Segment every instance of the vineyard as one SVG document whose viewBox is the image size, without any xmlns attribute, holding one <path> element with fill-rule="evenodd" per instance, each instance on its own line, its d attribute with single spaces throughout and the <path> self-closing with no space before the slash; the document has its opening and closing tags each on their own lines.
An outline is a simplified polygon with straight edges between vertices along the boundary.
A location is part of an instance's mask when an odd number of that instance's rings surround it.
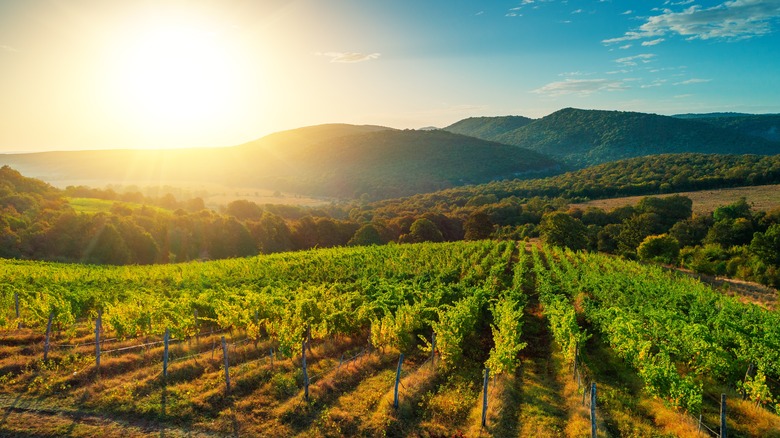
<svg viewBox="0 0 780 438">
<path fill-rule="evenodd" d="M 92 266 L 0 260 L 0 436 L 479 436 L 590 436 L 594 428 L 598 436 L 718 436 L 780 436 L 780 314 L 719 293 L 689 277 L 608 256 L 505 241 L 484 241 L 326 249 L 218 261 L 148 266 Z"/>
</svg>

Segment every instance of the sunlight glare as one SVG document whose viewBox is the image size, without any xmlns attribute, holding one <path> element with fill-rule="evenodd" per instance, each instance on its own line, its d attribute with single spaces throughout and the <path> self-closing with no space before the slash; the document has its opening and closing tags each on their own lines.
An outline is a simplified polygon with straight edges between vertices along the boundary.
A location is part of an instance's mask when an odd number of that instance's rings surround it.
<svg viewBox="0 0 780 438">
<path fill-rule="evenodd" d="M 142 114 L 144 119 L 151 123 L 172 124 L 176 127 L 214 121 L 227 116 L 236 104 L 240 83 L 240 69 L 226 42 L 221 40 L 218 33 L 183 25 L 168 25 L 164 27 L 157 25 L 132 38 L 128 48 L 122 55 L 119 92 L 132 111 Z"/>
</svg>

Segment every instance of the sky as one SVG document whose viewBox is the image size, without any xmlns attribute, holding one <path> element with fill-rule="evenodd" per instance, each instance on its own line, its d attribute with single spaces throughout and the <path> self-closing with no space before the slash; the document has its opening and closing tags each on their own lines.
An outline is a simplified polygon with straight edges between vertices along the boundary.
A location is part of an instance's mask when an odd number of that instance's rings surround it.
<svg viewBox="0 0 780 438">
<path fill-rule="evenodd" d="M 0 0 L 0 153 L 90 149 L 211 147 L 237 145 L 277 131 L 325 123 L 375 124 L 397 128 L 444 127 L 466 117 L 516 115 L 538 118 L 567 107 L 647 112 L 661 114 L 716 112 L 780 113 L 780 0 L 530 0 L 500 1 L 228 0 L 127 0 Z"/>
</svg>

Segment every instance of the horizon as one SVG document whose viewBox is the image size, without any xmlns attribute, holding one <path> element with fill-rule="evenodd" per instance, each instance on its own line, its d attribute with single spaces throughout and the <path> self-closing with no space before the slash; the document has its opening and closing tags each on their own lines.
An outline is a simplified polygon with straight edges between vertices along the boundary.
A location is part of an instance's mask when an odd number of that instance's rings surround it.
<svg viewBox="0 0 780 438">
<path fill-rule="evenodd" d="M 368 124 L 400 129 L 442 128 L 465 118 L 515 114 L 537 119 L 566 107 L 673 115 L 730 112 L 753 114 L 780 114 L 780 4 L 771 0 L 710 0 L 652 1 L 630 7 L 603 0 L 524 0 L 486 4 L 463 2 L 400 2 L 374 4 L 350 0 L 326 3 L 308 0 L 253 3 L 221 2 L 103 2 L 89 0 L 76 3 L 8 2 L 0 4 L 0 92 L 6 97 L 0 105 L 0 154 L 72 150 L 213 148 L 236 146 L 281 131 L 329 123 Z"/>
</svg>

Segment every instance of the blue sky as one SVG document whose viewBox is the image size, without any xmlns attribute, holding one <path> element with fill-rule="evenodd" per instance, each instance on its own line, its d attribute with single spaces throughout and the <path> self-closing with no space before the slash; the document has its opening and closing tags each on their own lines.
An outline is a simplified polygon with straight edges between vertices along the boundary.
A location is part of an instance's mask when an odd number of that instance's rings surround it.
<svg viewBox="0 0 780 438">
<path fill-rule="evenodd" d="M 329 122 L 384 125 L 400 128 L 445 126 L 468 116 L 513 114 L 538 118 L 565 107 L 637 111 L 663 114 L 727 111 L 758 113 L 780 113 L 780 0 L 670 0 L 616 1 L 594 0 L 444 1 L 189 1 L 173 0 L 120 2 L 43 0 L 19 1 L 0 0 L 0 105 L 0 152 L 68 149 L 230 146 L 284 129 Z"/>
</svg>

